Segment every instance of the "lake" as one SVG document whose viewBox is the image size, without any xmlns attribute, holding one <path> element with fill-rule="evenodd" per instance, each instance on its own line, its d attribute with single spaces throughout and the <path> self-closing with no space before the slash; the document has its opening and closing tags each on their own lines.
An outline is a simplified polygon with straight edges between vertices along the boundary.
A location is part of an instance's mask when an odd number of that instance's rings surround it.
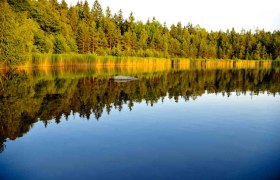
<svg viewBox="0 0 280 180">
<path fill-rule="evenodd" d="M 17 70 L 1 70 L 0 78 L 0 179 L 185 179 L 276 179 L 280 177 L 280 68 L 189 68 L 185 69 L 175 68 L 161 70 L 145 69 L 139 70 L 116 67 L 104 68 L 56 68 Z M 126 75 L 137 77 L 137 81 L 123 82 L 116 82 L 110 79 L 115 75 Z"/>
</svg>

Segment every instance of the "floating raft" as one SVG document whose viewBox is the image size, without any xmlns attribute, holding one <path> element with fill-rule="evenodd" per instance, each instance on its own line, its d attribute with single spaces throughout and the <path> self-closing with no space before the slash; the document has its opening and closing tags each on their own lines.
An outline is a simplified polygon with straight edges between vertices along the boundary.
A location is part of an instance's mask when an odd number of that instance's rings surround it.
<svg viewBox="0 0 280 180">
<path fill-rule="evenodd" d="M 129 76 L 115 76 L 110 79 L 113 80 L 116 82 L 126 82 L 131 81 L 138 80 L 138 78 Z"/>
</svg>

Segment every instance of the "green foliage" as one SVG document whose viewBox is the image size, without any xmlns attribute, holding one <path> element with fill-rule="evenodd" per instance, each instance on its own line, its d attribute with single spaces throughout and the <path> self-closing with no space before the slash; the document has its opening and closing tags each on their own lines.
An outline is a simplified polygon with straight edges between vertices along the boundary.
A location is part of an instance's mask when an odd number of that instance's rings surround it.
<svg viewBox="0 0 280 180">
<path fill-rule="evenodd" d="M 66 38 L 66 42 L 69 48 L 70 48 L 69 51 L 72 52 L 73 52 L 77 53 L 78 51 L 78 47 L 77 47 L 75 39 L 71 38 L 73 37 L 67 36 Z"/>
<path fill-rule="evenodd" d="M 7 1 L 12 8 L 15 12 L 21 12 L 30 10 L 30 7 L 29 0 L 7 0 Z"/>
<path fill-rule="evenodd" d="M 45 35 L 44 31 L 39 30 L 39 31 L 34 32 L 34 45 L 36 48 L 36 52 L 45 53 L 51 52 L 50 51 L 50 49 L 48 45 L 48 40 L 46 36 Z"/>
<path fill-rule="evenodd" d="M 56 33 L 60 32 L 61 28 L 60 22 L 59 19 L 59 15 L 58 11 L 51 11 L 50 9 L 51 7 L 49 3 L 48 2 L 44 2 L 30 1 L 31 5 L 31 9 L 30 12 L 29 12 L 33 20 L 37 22 L 42 30 L 48 33 Z"/>
<path fill-rule="evenodd" d="M 57 35 L 54 40 L 54 45 L 53 50 L 54 54 L 60 54 L 65 53 L 70 51 L 70 48 L 69 48 L 65 39 L 62 35 Z"/>
<path fill-rule="evenodd" d="M 91 8 L 87 0 L 83 1 L 79 1 L 76 5 L 69 7 L 65 0 L 60 1 L 56 0 L 5 0 L 1 2 L 0 17 L 1 22 L 0 37 L 0 50 L 1 62 L 10 65 L 22 63 L 31 56 L 31 53 L 77 53 L 84 54 L 91 53 L 100 55 L 158 57 L 178 57 L 196 59 L 241 59 L 256 60 L 279 59 L 280 55 L 280 31 L 268 32 L 262 30 L 258 30 L 254 32 L 242 30 L 241 32 L 236 32 L 234 28 L 225 32 L 208 32 L 201 27 L 190 24 L 183 26 L 180 22 L 174 25 L 169 28 L 164 24 L 159 23 L 155 18 L 144 23 L 136 20 L 132 12 L 125 20 L 121 9 L 114 15 L 108 6 L 104 13 L 100 2 L 96 0 Z"/>
<path fill-rule="evenodd" d="M 27 18 L 26 13 L 21 13 L 17 15 L 12 11 L 9 5 L 5 2 L 0 2 L 0 63 L 6 65 L 16 65 L 29 59 L 30 58 L 34 40 L 32 31 L 36 28 L 33 21 Z"/>
</svg>

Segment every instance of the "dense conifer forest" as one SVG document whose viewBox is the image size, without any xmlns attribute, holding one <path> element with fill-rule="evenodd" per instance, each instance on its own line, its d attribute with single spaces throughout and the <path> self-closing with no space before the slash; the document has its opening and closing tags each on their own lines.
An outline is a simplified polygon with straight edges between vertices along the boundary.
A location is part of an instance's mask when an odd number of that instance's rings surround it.
<svg viewBox="0 0 280 180">
<path fill-rule="evenodd" d="M 37 54 L 55 54 L 74 53 L 99 55 L 153 57 L 178 57 L 196 59 L 236 59 L 259 60 L 280 60 L 280 31 L 269 32 L 262 30 L 257 30 L 253 32 L 249 30 L 244 30 L 237 32 L 234 28 L 226 31 L 210 32 L 203 28 L 190 24 L 184 25 L 179 22 L 169 27 L 165 24 L 161 24 L 156 18 L 149 19 L 145 22 L 137 21 L 132 12 L 129 17 L 125 18 L 121 9 L 117 12 L 111 12 L 110 8 L 103 9 L 100 3 L 96 0 L 91 8 L 87 1 L 79 1 L 75 6 L 69 6 L 64 0 L 60 1 L 54 0 L 1 0 L 0 7 L 0 63 L 13 65 L 21 63 L 28 59 L 32 59 L 32 55 Z"/>
</svg>

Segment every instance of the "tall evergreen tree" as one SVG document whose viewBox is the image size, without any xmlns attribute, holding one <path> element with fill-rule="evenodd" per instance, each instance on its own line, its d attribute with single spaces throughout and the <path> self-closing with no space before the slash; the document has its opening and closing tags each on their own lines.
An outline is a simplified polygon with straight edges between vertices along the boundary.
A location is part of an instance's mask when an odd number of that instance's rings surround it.
<svg viewBox="0 0 280 180">
<path fill-rule="evenodd" d="M 98 0 L 95 0 L 94 4 L 93 5 L 92 12 L 93 20 L 96 24 L 97 29 L 98 28 L 102 26 L 102 24 L 103 12 L 102 8 Z"/>
</svg>

